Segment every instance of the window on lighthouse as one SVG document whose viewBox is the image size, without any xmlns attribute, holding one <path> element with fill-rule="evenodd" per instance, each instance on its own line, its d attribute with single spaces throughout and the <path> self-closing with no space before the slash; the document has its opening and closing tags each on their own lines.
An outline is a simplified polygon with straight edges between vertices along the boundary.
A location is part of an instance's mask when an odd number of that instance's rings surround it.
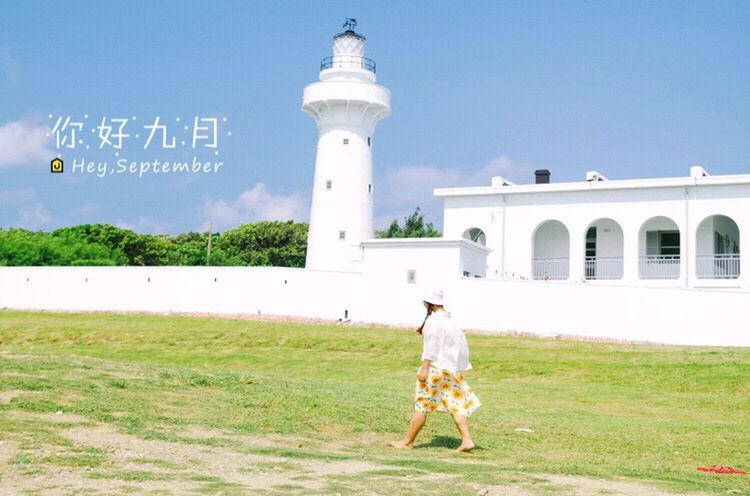
<svg viewBox="0 0 750 496">
<path fill-rule="evenodd" d="M 372 184 L 368 184 L 368 193 L 371 194 L 372 194 Z"/>
<path fill-rule="evenodd" d="M 331 190 L 332 188 L 332 180 L 326 180 L 326 190 Z"/>
<path fill-rule="evenodd" d="M 343 140 L 343 144 L 346 145 L 350 144 L 349 143 L 349 139 L 348 138 L 344 138 Z"/>
<path fill-rule="evenodd" d="M 367 141 L 368 146 L 371 146 L 371 137 L 369 137 L 368 136 Z"/>
<path fill-rule="evenodd" d="M 345 230 L 341 230 L 340 232 L 339 230 L 339 239 L 341 240 L 345 240 L 346 232 Z"/>
</svg>

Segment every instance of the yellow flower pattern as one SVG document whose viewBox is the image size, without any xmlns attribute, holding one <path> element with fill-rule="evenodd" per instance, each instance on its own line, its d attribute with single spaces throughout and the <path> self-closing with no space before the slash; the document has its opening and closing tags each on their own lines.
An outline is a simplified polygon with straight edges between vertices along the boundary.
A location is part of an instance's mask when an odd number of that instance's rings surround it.
<svg viewBox="0 0 750 496">
<path fill-rule="evenodd" d="M 440 411 L 469 417 L 481 404 L 480 400 L 472 391 L 461 372 L 454 374 L 447 371 L 430 367 L 429 373 L 425 383 L 421 383 L 417 380 L 415 391 L 415 409 L 425 413 Z"/>
</svg>

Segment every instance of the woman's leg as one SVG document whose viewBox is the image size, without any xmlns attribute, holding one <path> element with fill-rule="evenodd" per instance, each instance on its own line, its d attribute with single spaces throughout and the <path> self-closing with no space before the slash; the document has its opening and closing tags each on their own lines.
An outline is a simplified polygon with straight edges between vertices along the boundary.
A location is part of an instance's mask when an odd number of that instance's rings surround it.
<svg viewBox="0 0 750 496">
<path fill-rule="evenodd" d="M 423 427 L 426 421 L 427 414 L 416 409 L 410 421 L 406 436 L 403 440 L 389 442 L 389 445 L 395 448 L 412 448 L 414 440 Z"/>
<path fill-rule="evenodd" d="M 467 417 L 462 415 L 456 414 L 452 414 L 452 417 L 462 437 L 462 442 L 457 451 L 461 452 L 465 451 L 469 451 L 475 447 L 475 445 L 471 437 L 469 430 Z"/>
</svg>

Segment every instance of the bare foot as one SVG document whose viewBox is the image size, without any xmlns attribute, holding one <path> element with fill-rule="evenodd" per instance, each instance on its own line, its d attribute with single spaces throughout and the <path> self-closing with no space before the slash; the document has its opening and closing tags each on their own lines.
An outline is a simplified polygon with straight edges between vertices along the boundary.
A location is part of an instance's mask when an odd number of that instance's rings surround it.
<svg viewBox="0 0 750 496">
<path fill-rule="evenodd" d="M 457 449 L 458 452 L 468 452 L 472 450 L 475 446 L 474 442 L 473 441 L 470 441 L 466 442 L 462 442 L 460 446 Z"/>
<path fill-rule="evenodd" d="M 392 447 L 398 449 L 412 449 L 413 445 L 411 443 L 407 443 L 403 440 L 398 440 L 400 441 L 392 441 L 387 444 Z"/>
</svg>

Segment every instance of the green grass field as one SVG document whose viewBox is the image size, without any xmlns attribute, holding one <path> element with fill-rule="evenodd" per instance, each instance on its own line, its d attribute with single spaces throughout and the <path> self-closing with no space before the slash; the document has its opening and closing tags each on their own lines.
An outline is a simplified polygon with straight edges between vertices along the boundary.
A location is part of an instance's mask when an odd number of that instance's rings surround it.
<svg viewBox="0 0 750 496">
<path fill-rule="evenodd" d="M 467 456 L 452 452 L 460 440 L 447 414 L 432 413 L 412 452 L 394 452 L 384 443 L 403 434 L 412 408 L 413 387 L 422 340 L 415 332 L 193 317 L 0 311 L 0 392 L 16 391 L 0 403 L 0 438 L 17 441 L 19 448 L 6 462 L 27 477 L 57 468 L 85 471 L 88 479 L 123 481 L 123 495 L 143 480 L 163 479 L 178 484 L 201 483 L 203 494 L 246 494 L 241 486 L 217 476 L 186 468 L 179 459 L 149 460 L 158 470 L 123 470 L 107 450 L 73 443 L 60 432 L 75 425 L 45 421 L 33 412 L 77 414 L 92 422 L 81 427 L 105 424 L 138 439 L 170 441 L 238 450 L 257 462 L 246 467 L 250 474 L 295 473 L 290 482 L 256 491 L 260 494 L 310 494 L 304 483 L 316 477 L 316 494 L 384 493 L 446 494 L 420 480 L 447 478 L 457 494 L 476 494 L 479 487 L 520 486 L 530 494 L 564 494 L 564 488 L 544 478 L 557 474 L 580 475 L 589 479 L 634 480 L 673 493 L 750 494 L 750 476 L 705 474 L 695 470 L 700 465 L 722 464 L 750 470 L 750 350 L 607 344 L 470 334 L 472 370 L 465 375 L 484 404 L 470 420 L 478 448 Z M 318 461 L 366 463 L 377 467 L 343 474 L 304 474 L 304 470 Z M 189 426 L 244 435 L 259 442 L 240 445 L 220 437 L 187 439 L 179 433 Z M 531 428 L 533 433 L 515 432 L 515 428 Z"/>
</svg>

